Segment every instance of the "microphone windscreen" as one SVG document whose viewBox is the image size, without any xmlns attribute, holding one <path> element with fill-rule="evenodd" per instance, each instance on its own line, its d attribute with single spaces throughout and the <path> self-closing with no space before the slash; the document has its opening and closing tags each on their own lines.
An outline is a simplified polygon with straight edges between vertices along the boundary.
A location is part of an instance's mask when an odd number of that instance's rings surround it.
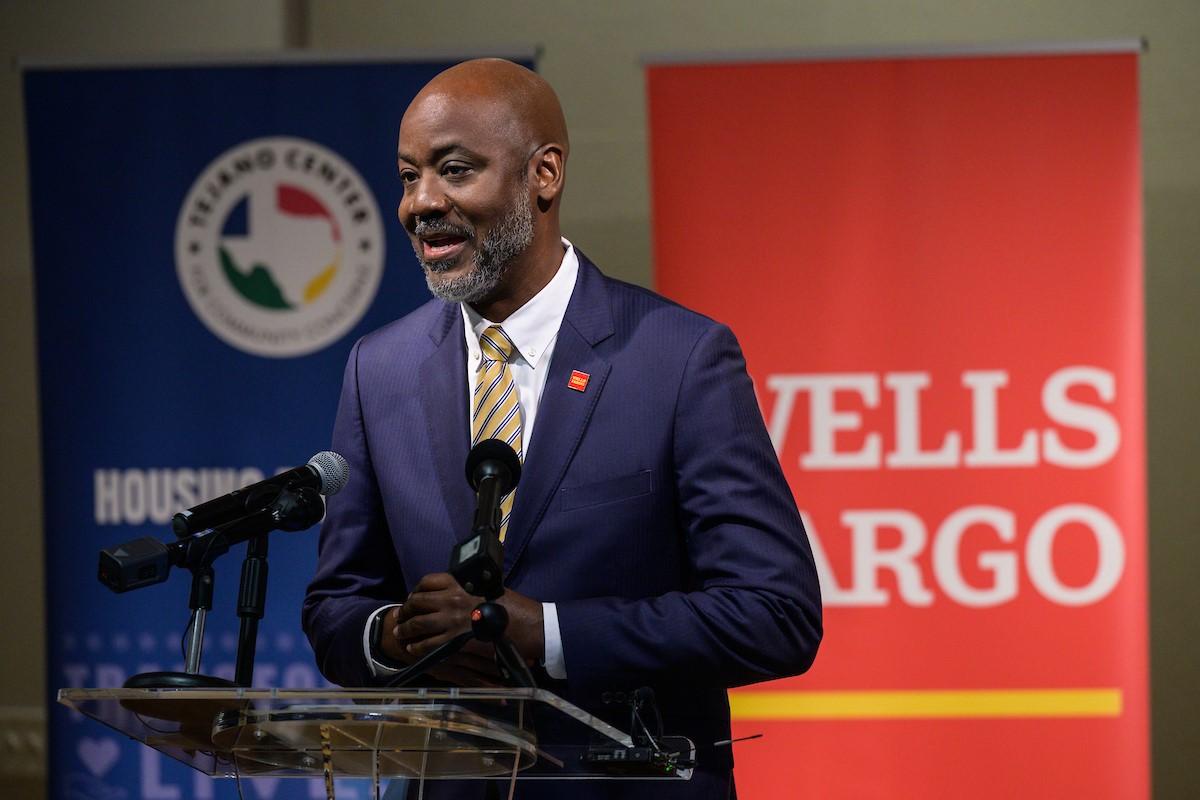
<svg viewBox="0 0 1200 800">
<path fill-rule="evenodd" d="M 519 481 L 521 473 L 521 462 L 513 448 L 506 443 L 498 439 L 487 439 L 480 442 L 471 449 L 466 462 L 466 472 L 467 478 L 472 488 L 478 490 L 480 477 L 479 468 L 489 462 L 499 462 L 508 472 L 511 479 L 504 491 L 506 493 L 516 486 Z"/>
<path fill-rule="evenodd" d="M 308 465 L 314 468 L 318 474 L 321 485 L 319 491 L 323 496 L 331 496 L 339 492 L 346 485 L 349 475 L 349 469 L 347 461 L 338 453 L 331 451 L 323 451 L 316 454 L 308 461 Z"/>
</svg>

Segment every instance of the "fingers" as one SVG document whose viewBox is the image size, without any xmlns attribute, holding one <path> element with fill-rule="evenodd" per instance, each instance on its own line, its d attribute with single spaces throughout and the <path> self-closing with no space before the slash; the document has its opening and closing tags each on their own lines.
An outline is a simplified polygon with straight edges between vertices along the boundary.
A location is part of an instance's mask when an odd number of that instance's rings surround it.
<svg viewBox="0 0 1200 800">
<path fill-rule="evenodd" d="M 470 628 L 470 615 L 482 598 L 466 593 L 450 573 L 433 573 L 423 577 L 395 616 L 390 611 L 387 619 L 388 629 L 408 658 L 418 658 Z M 527 663 L 536 663 L 544 658 L 545 643 L 542 603 L 514 591 L 508 590 L 499 601 L 508 611 L 509 623 L 506 633 Z"/>
<path fill-rule="evenodd" d="M 404 646 L 409 654 L 419 656 L 470 628 L 470 614 L 480 599 L 465 592 L 453 577 L 446 573 L 436 573 L 423 577 L 399 611 L 398 617 L 392 624 L 392 634 Z"/>
<path fill-rule="evenodd" d="M 504 685 L 495 661 L 495 654 L 491 646 L 476 642 L 468 642 L 463 649 L 428 670 L 428 674 L 437 679 L 461 686 L 472 687 L 499 687 Z M 405 663 L 412 663 L 438 645 L 431 642 L 422 642 L 415 648 L 416 652 L 406 654 Z"/>
<path fill-rule="evenodd" d="M 417 654 L 416 645 L 424 645 L 423 650 L 431 649 L 441 643 L 465 631 L 470 627 L 467 616 L 443 612 L 419 615 L 398 625 L 395 630 L 396 639 L 407 648 L 407 652 Z"/>
<path fill-rule="evenodd" d="M 427 674 L 442 681 L 461 686 L 472 687 L 499 687 L 504 685 L 495 662 L 494 654 L 488 645 L 483 652 L 467 643 L 469 647 L 430 669 Z M 390 657 L 403 664 L 410 665 L 437 645 L 430 645 L 427 650 L 424 645 L 418 648 L 419 652 L 412 654 L 401 646 L 394 652 L 384 646 Z"/>
<path fill-rule="evenodd" d="M 400 609 L 400 618 L 402 622 L 424 614 L 434 613 L 445 610 L 459 611 L 468 615 L 480 599 L 465 592 L 455 579 L 447 573 L 434 573 L 426 576 L 419 582 Z"/>
<path fill-rule="evenodd" d="M 412 591 L 413 593 L 426 592 L 434 592 L 459 587 L 457 580 L 448 573 L 432 573 L 423 577 Z"/>
<path fill-rule="evenodd" d="M 468 629 L 470 625 L 470 613 L 481 600 L 477 597 L 467 594 L 449 573 L 435 573 L 423 577 L 402 606 L 389 609 L 383 618 L 384 632 L 381 643 L 384 653 L 403 664 L 411 664 Z M 456 685 L 472 687 L 499 687 L 504 685 L 495 662 L 495 652 L 491 645 L 477 641 L 467 641 L 462 649 L 429 671 L 430 676 Z"/>
<path fill-rule="evenodd" d="M 410 595 L 401 609 L 399 616 L 402 622 L 420 615 L 437 612 L 447 608 L 451 609 L 472 608 L 479 602 L 479 598 L 475 598 L 462 592 L 455 592 L 451 590 L 418 591 Z"/>
<path fill-rule="evenodd" d="M 403 663 L 408 663 L 411 659 L 404 649 L 404 644 L 395 635 L 396 627 L 399 623 L 399 616 L 400 608 L 394 607 L 385 612 L 383 622 L 382 634 L 380 638 L 380 645 L 384 654 L 394 660 Z"/>
<path fill-rule="evenodd" d="M 419 582 L 416 588 L 419 590 L 427 590 L 442 589 L 458 585 L 457 581 L 451 574 L 444 572 L 439 573 L 431 573 L 424 576 Z"/>
</svg>

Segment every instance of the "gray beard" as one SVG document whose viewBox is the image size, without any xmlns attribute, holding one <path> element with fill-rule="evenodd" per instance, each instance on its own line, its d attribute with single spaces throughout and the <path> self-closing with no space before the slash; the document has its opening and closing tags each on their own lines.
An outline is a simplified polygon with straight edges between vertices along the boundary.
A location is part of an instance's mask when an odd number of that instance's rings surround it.
<svg viewBox="0 0 1200 800">
<path fill-rule="evenodd" d="M 424 269 L 427 285 L 433 295 L 445 301 L 474 303 L 485 299 L 495 291 L 515 259 L 527 250 L 532 243 L 534 234 L 532 212 L 526 182 L 521 182 L 511 208 L 477 245 L 472 257 L 472 268 L 455 277 L 442 277 L 442 273 L 454 266 L 455 261 L 430 261 L 422 259 L 418 249 L 418 259 Z"/>
</svg>

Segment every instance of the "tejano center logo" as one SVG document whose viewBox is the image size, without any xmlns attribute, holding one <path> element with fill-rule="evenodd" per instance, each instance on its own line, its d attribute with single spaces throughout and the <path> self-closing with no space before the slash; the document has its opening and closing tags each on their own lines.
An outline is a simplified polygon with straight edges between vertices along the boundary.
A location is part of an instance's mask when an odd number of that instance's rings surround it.
<svg viewBox="0 0 1200 800">
<path fill-rule="evenodd" d="M 294 357 L 314 352 L 337 340 L 360 320 L 375 296 L 383 270 L 384 240 L 378 207 L 366 183 L 348 162 L 320 144 L 298 138 L 270 137 L 243 142 L 220 155 L 196 179 L 181 208 L 176 231 L 176 266 L 183 290 L 194 312 L 217 337 L 241 351 L 268 357 Z"/>
</svg>

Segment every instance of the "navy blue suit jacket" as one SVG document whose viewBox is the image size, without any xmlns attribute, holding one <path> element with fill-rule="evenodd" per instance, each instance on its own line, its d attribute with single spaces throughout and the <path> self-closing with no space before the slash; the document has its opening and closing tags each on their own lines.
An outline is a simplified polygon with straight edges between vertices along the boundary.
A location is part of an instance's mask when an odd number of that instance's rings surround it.
<svg viewBox="0 0 1200 800">
<path fill-rule="evenodd" d="M 653 686 L 667 733 L 688 736 L 698 745 L 700 766 L 726 772 L 732 764 L 729 748 L 710 745 L 729 736 L 728 687 L 800 673 L 811 665 L 821 636 L 821 606 L 812 555 L 791 493 L 769 440 L 737 342 L 727 328 L 643 289 L 605 277 L 581 253 L 579 274 L 556 344 L 505 541 L 505 585 L 537 600 L 556 602 L 568 678 L 545 687 L 628 728 L 597 702 L 602 692 Z M 304 602 L 303 621 L 322 673 L 335 683 L 353 686 L 375 684 L 362 653 L 365 620 L 382 603 L 401 601 L 423 575 L 446 570 L 451 549 L 469 530 L 475 500 L 462 472 L 469 447 L 465 343 L 459 306 L 435 300 L 357 342 L 350 354 L 332 444 L 350 463 L 350 483 L 330 501 L 321 534 L 318 569 Z M 573 369 L 590 375 L 585 392 L 567 387 Z"/>
</svg>

